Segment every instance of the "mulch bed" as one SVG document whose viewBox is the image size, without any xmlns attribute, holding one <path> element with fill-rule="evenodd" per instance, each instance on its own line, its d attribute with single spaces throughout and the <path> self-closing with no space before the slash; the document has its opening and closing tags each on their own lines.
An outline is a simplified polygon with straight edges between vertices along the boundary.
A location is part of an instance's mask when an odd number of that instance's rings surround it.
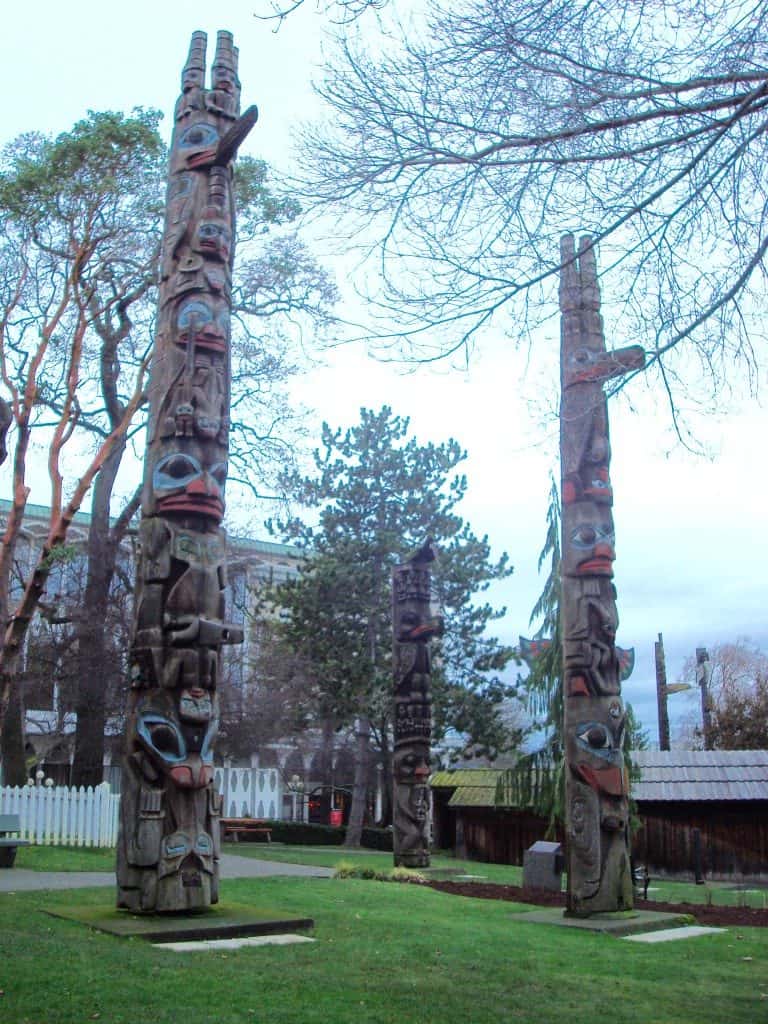
<svg viewBox="0 0 768 1024">
<path fill-rule="evenodd" d="M 721 906 L 686 903 L 665 903 L 657 901 L 637 899 L 635 905 L 637 909 L 692 915 L 700 925 L 728 927 L 768 927 L 768 911 L 739 906 Z M 426 884 L 439 891 L 455 895 L 477 898 L 518 902 L 546 906 L 565 906 L 565 894 L 526 889 L 517 886 L 486 883 L 430 880 Z"/>
</svg>

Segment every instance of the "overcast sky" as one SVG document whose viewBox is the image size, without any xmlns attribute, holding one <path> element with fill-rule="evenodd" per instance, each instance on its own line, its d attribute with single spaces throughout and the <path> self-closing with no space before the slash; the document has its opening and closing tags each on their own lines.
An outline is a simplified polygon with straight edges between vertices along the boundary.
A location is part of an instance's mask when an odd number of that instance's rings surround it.
<svg viewBox="0 0 768 1024">
<path fill-rule="evenodd" d="M 636 649 L 636 667 L 623 692 L 656 739 L 656 706 L 652 644 L 663 631 L 670 682 L 696 648 L 747 636 L 768 650 L 766 598 L 768 476 L 764 451 L 768 420 L 763 404 L 735 392 L 728 409 L 695 425 L 710 457 L 696 457 L 675 445 L 665 408 L 639 384 L 610 404 L 617 545 L 616 580 L 620 619 L 619 644 Z M 244 106 L 255 101 L 261 118 L 243 151 L 281 167 L 289 165 L 292 130 L 318 109 L 309 84 L 319 60 L 323 24 L 310 2 L 277 32 L 251 15 L 260 0 L 220 6 L 242 11 L 211 20 L 212 5 L 195 0 L 162 3 L 135 0 L 126 6 L 75 0 L 68 4 L 43 0 L 5 10 L 0 48 L 0 93 L 3 97 L 2 142 L 24 131 L 65 132 L 89 109 L 128 111 L 137 105 L 162 108 L 166 137 L 191 33 L 200 28 L 209 34 L 209 64 L 217 29 L 233 30 L 239 51 Z M 468 450 L 469 496 L 462 511 L 478 534 L 488 534 L 495 554 L 508 550 L 516 573 L 492 595 L 509 610 L 498 631 L 508 642 L 531 633 L 527 618 L 542 586 L 535 567 L 543 536 L 550 473 L 557 465 L 557 323 L 555 318 L 536 340 L 533 354 L 517 351 L 512 340 L 499 334 L 485 337 L 466 373 L 442 368 L 403 375 L 395 367 L 372 361 L 360 347 L 340 347 L 294 386 L 294 396 L 336 427 L 354 424 L 360 407 L 390 404 L 396 413 L 410 416 L 418 440 L 440 442 L 452 435 Z M 686 694 L 669 698 L 672 723 L 691 706 Z M 613 337 L 606 309 L 608 348 L 644 340 Z M 8 463 L 0 474 L 0 496 L 9 497 Z M 49 494 L 36 484 L 30 500 L 47 505 Z"/>
</svg>

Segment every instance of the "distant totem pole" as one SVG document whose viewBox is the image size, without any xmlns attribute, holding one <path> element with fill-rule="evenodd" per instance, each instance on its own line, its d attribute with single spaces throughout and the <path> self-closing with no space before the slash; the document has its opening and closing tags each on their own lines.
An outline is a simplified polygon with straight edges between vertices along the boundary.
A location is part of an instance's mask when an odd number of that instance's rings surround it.
<svg viewBox="0 0 768 1024">
<path fill-rule="evenodd" d="M 218 688 L 222 645 L 242 642 L 242 629 L 225 621 L 226 558 L 223 519 L 229 431 L 231 279 L 235 230 L 231 167 L 238 148 L 258 118 L 255 106 L 240 117 L 236 50 L 229 32 L 218 32 L 210 89 L 205 88 L 206 34 L 195 31 L 183 73 L 170 150 L 165 225 L 161 255 L 158 314 L 149 393 L 149 416 L 131 658 L 131 682 L 123 770 L 117 866 L 118 906 L 135 911 L 182 911 L 203 908 L 218 901 L 219 821 L 221 804 L 213 785 L 213 746 L 219 722 Z"/>
<path fill-rule="evenodd" d="M 430 862 L 429 834 L 431 805 L 429 788 L 432 715 L 430 653 L 428 645 L 431 638 L 442 633 L 443 620 L 435 611 L 429 565 L 437 555 L 430 540 L 408 561 L 393 568 L 394 749 L 393 849 L 395 866 L 426 867 Z"/>
<path fill-rule="evenodd" d="M 615 643 L 618 620 L 613 580 L 614 538 L 607 403 L 603 383 L 645 365 L 644 350 L 638 346 L 607 352 L 604 338 L 594 249 L 589 238 L 582 238 L 577 256 L 572 235 L 565 235 L 561 244 L 561 401 L 560 418 L 562 525 L 561 586 L 565 762 L 566 836 L 568 876 L 567 913 L 580 916 L 632 908 L 628 807 L 628 777 L 622 749 L 625 715 L 620 686 L 621 666 Z"/>
</svg>

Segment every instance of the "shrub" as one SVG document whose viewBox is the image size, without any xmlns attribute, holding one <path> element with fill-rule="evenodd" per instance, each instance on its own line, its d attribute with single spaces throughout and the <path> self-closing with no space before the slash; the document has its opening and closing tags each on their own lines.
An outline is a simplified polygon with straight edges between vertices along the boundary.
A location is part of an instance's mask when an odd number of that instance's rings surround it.
<svg viewBox="0 0 768 1024">
<path fill-rule="evenodd" d="M 388 880 L 398 882 L 417 882 L 422 883 L 427 881 L 426 876 L 419 871 L 400 866 L 394 868 L 388 872 Z"/>
<path fill-rule="evenodd" d="M 318 845 L 337 846 L 343 844 L 346 833 L 346 828 L 310 823 L 273 820 L 264 823 L 272 830 L 272 839 L 276 842 L 298 845 Z"/>
<path fill-rule="evenodd" d="M 365 848 L 389 852 L 393 851 L 393 834 L 391 829 L 387 828 L 363 827 L 361 837 L 361 846 Z"/>
<path fill-rule="evenodd" d="M 357 877 L 359 868 L 351 861 L 342 860 L 335 865 L 333 877 L 339 879 Z"/>
</svg>

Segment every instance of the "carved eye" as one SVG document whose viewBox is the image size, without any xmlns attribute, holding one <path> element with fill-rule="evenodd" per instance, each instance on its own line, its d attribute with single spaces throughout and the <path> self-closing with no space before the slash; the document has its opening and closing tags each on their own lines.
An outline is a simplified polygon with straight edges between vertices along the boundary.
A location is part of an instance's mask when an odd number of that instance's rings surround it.
<svg viewBox="0 0 768 1024">
<path fill-rule="evenodd" d="M 137 727 L 139 734 L 146 745 L 166 762 L 180 762 L 186 755 L 186 748 L 183 738 L 174 723 L 153 711 L 145 717 L 139 717 Z"/>
<path fill-rule="evenodd" d="M 600 723 L 588 723 L 578 735 L 578 738 L 594 749 L 611 749 L 613 746 L 613 739 L 608 729 Z"/>
<path fill-rule="evenodd" d="M 185 486 L 201 474 L 201 467 L 198 461 L 191 456 L 179 452 L 166 455 L 156 466 L 153 475 L 153 485 L 156 490 L 164 490 L 175 489 Z"/>
<path fill-rule="evenodd" d="M 199 326 L 213 321 L 213 314 L 209 306 L 205 303 L 198 300 L 193 300 L 184 304 L 180 309 L 178 315 L 178 327 L 184 330 L 189 328 L 193 318 Z"/>
<path fill-rule="evenodd" d="M 206 124 L 200 124 L 191 126 L 184 131 L 179 140 L 179 146 L 184 149 L 193 148 L 199 148 L 213 145 L 218 142 L 218 134 L 213 126 Z"/>
<path fill-rule="evenodd" d="M 573 352 L 571 358 L 573 363 L 581 366 L 589 364 L 592 360 L 592 353 L 587 348 L 580 348 Z"/>
<path fill-rule="evenodd" d="M 177 734 L 167 725 L 159 724 L 150 724 L 149 731 L 154 746 L 160 753 L 176 757 L 181 756 L 180 746 Z"/>
<path fill-rule="evenodd" d="M 574 545 L 578 547 L 588 548 L 594 546 L 597 540 L 597 531 L 593 526 L 585 524 L 575 529 L 572 534 L 571 538 Z"/>
</svg>

